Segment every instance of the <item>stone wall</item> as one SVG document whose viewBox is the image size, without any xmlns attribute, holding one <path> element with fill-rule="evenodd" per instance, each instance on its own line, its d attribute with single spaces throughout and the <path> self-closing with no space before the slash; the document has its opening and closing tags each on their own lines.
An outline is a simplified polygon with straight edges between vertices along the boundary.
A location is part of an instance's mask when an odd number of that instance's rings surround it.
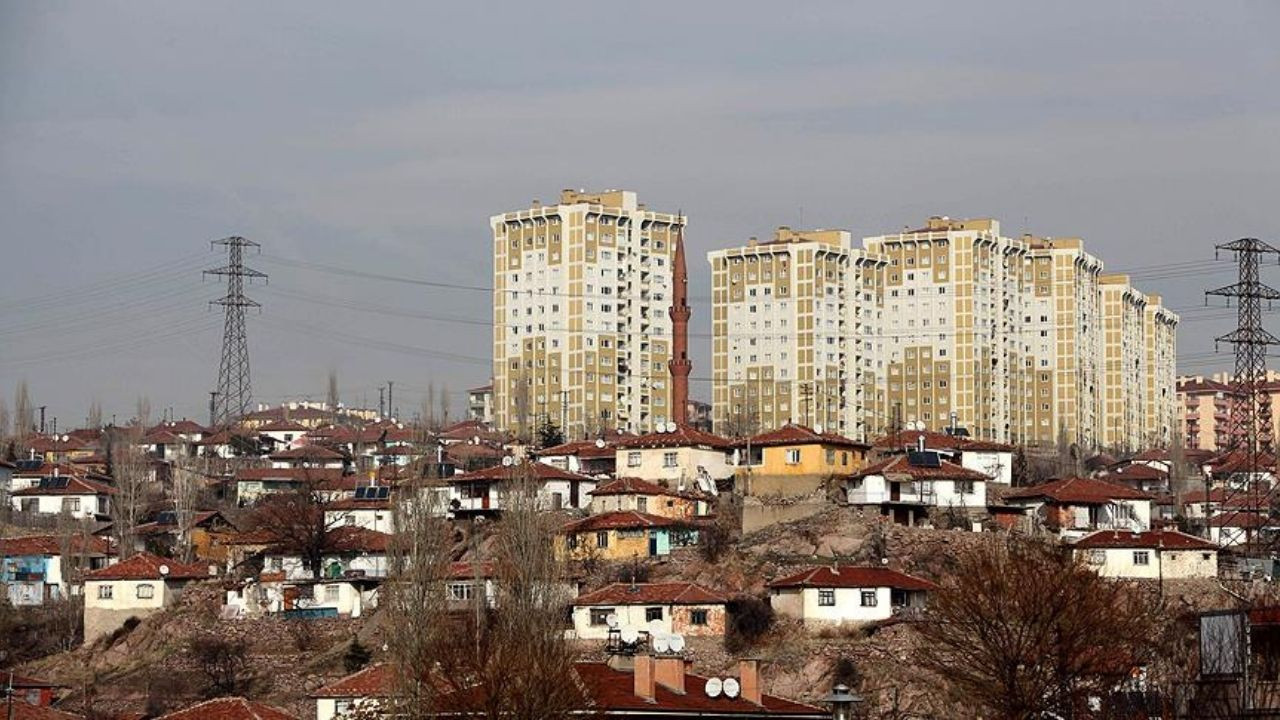
<svg viewBox="0 0 1280 720">
<path fill-rule="evenodd" d="M 753 497 L 742 498 L 741 516 L 743 533 L 750 533 L 769 526 L 803 519 L 834 507 L 824 495 L 811 495 L 806 497 L 786 500 L 770 500 Z"/>
<path fill-rule="evenodd" d="M 90 644 L 100 637 L 109 635 L 117 629 L 123 626 L 126 620 L 132 617 L 141 619 L 160 611 L 163 608 L 132 608 L 118 609 L 96 608 L 86 608 L 84 612 L 84 641 L 86 645 Z"/>
</svg>

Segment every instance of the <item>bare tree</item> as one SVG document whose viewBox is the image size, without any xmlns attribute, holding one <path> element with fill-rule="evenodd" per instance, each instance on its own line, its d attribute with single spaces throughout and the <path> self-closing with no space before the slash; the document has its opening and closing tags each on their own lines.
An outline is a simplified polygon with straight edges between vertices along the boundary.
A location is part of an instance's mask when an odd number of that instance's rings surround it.
<svg viewBox="0 0 1280 720">
<path fill-rule="evenodd" d="M 330 411 L 336 412 L 339 406 L 339 399 L 338 380 L 336 371 L 330 370 L 328 378 L 327 403 Z"/>
<path fill-rule="evenodd" d="M 440 414 L 439 421 L 442 426 L 446 426 L 450 423 L 451 405 L 450 390 L 448 384 L 441 387 L 439 400 Z"/>
<path fill-rule="evenodd" d="M 172 478 L 172 499 L 178 532 L 177 543 L 178 560 L 188 563 L 194 560 L 194 548 L 192 534 L 195 516 L 196 505 L 200 492 L 200 477 L 187 459 L 175 465 Z"/>
<path fill-rule="evenodd" d="M 119 544 L 119 556 L 123 560 L 135 553 L 135 529 L 141 520 L 146 500 L 147 490 L 151 480 L 151 468 L 149 458 L 139 443 L 143 431 L 141 425 L 113 433 L 108 442 L 108 456 L 110 464 L 110 472 L 116 493 L 109 499 L 114 533 Z"/>
<path fill-rule="evenodd" d="M 135 410 L 135 418 L 138 425 L 144 431 L 151 425 L 151 403 L 148 396 L 140 396 L 136 399 Z"/>
<path fill-rule="evenodd" d="M 11 418 L 7 404 L 3 397 L 0 397 L 0 441 L 7 439 L 10 433 Z"/>
<path fill-rule="evenodd" d="M 436 415 L 436 395 L 434 382 L 429 382 L 426 392 L 423 406 L 424 414 L 422 420 L 429 429 L 434 430 L 438 429 L 438 425 Z"/>
<path fill-rule="evenodd" d="M 1026 538 L 1010 537 L 991 541 L 961 554 L 951 575 L 931 597 L 916 656 L 920 664 L 944 679 L 954 700 L 991 712 L 991 717 L 1015 720 L 1055 713 L 1058 717 L 1086 717 L 1089 697 L 1108 697 L 1133 666 L 1142 662 L 1152 652 L 1152 618 L 1149 605 L 1131 585 L 1103 578 L 1053 545 Z"/>
<path fill-rule="evenodd" d="M 268 495 L 254 510 L 252 525 L 271 531 L 281 546 L 299 554 L 306 568 L 314 578 L 320 578 L 323 572 L 323 558 L 330 548 L 331 538 L 329 533 L 338 526 L 338 518 L 327 519 L 325 514 L 326 496 L 324 488 L 326 481 L 322 473 L 313 475 L 308 470 L 291 491 Z"/>
<path fill-rule="evenodd" d="M 22 444 L 35 429 L 35 409 L 30 399 L 28 386 L 26 380 L 21 380 L 15 393 L 13 425 L 13 436 Z"/>
<path fill-rule="evenodd" d="M 392 518 L 396 532 L 388 547 L 389 578 L 383 589 L 383 606 L 389 626 L 398 629 L 387 636 L 387 649 L 395 674 L 395 691 L 390 701 L 391 715 L 412 720 L 431 717 L 438 688 L 431 675 L 438 651 L 448 634 L 446 583 L 449 576 L 452 540 L 440 489 L 431 478 L 413 477 L 395 493 L 392 505 Z"/>
<path fill-rule="evenodd" d="M 86 559 L 91 550 L 92 536 L 88 522 L 76 519 L 68 512 L 63 512 L 57 518 L 56 531 L 59 553 L 59 570 L 63 583 L 69 588 L 79 583 L 83 572 L 88 569 Z M 81 642 L 83 635 L 83 596 L 68 593 L 59 597 L 53 605 L 54 630 L 58 644 L 63 650 L 69 650 Z"/>
<path fill-rule="evenodd" d="M 102 427 L 103 419 L 103 411 L 100 403 L 95 397 L 90 404 L 86 420 L 88 429 L 98 429 Z"/>
</svg>

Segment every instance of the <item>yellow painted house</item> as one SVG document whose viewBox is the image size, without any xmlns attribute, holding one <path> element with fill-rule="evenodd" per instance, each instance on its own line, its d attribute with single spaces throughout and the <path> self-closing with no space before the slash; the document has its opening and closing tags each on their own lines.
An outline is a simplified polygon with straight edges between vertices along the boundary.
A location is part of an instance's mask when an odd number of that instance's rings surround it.
<svg viewBox="0 0 1280 720">
<path fill-rule="evenodd" d="M 561 531 L 564 542 L 557 544 L 557 550 L 570 560 L 580 561 L 592 559 L 605 560 L 627 560 L 668 555 L 673 547 L 684 547 L 697 543 L 697 531 L 674 519 L 635 511 L 616 511 L 595 515 L 567 524 Z"/>
<path fill-rule="evenodd" d="M 817 489 L 827 477 L 852 474 L 865 465 L 869 445 L 832 433 L 821 433 L 799 424 L 788 424 L 780 428 L 762 433 L 734 444 L 737 468 L 736 478 L 746 495 L 773 495 L 792 496 L 809 494 Z"/>
</svg>

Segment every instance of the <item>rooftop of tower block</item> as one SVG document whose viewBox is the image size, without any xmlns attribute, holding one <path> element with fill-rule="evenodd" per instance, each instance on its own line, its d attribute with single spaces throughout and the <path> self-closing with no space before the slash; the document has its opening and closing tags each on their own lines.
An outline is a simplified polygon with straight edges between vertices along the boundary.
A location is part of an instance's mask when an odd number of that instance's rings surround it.
<svg viewBox="0 0 1280 720">
<path fill-rule="evenodd" d="M 787 226 L 779 226 L 774 233 L 774 237 L 771 243 L 791 243 L 814 242 L 838 246 L 848 244 L 851 235 L 848 231 L 836 229 L 813 229 L 809 230 L 793 229 Z"/>
</svg>

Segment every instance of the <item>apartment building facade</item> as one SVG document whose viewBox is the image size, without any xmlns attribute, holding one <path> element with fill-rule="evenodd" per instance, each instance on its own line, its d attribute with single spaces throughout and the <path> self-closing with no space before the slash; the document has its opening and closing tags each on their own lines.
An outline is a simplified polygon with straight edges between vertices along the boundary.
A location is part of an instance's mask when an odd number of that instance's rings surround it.
<svg viewBox="0 0 1280 720">
<path fill-rule="evenodd" d="M 564 189 L 557 204 L 543 205 L 535 200 L 528 208 L 496 215 L 490 219 L 494 251 L 493 412 L 496 425 L 527 436 L 546 420 L 562 427 L 567 437 L 579 437 L 609 428 L 644 434 L 672 418 L 670 374 L 671 330 L 672 256 L 676 238 L 686 223 L 682 216 L 647 209 L 631 191 L 615 190 L 594 193 Z"/>
<path fill-rule="evenodd" d="M 1147 297 L 1131 285 L 1126 274 L 1101 275 L 1099 280 L 1103 331 L 1102 353 L 1103 367 L 1101 402 L 1100 442 L 1104 447 L 1122 450 L 1132 450 L 1144 447 L 1148 437 L 1147 381 L 1144 325 L 1147 311 Z"/>
<path fill-rule="evenodd" d="M 1146 397 L 1146 436 L 1145 446 L 1169 446 L 1179 432 L 1179 405 L 1176 389 L 1176 333 L 1179 317 L 1164 305 L 1160 295 L 1148 295 L 1144 319 L 1144 334 Z"/>
<path fill-rule="evenodd" d="M 1021 331 L 1029 279 L 1026 266 L 1028 244 L 1001 235 L 999 222 L 993 219 L 959 220 L 932 216 L 922 228 L 863 239 L 866 251 L 888 260 L 884 274 L 883 351 L 886 368 L 886 427 L 914 421 L 933 431 L 962 425 L 976 438 L 1001 442 L 1023 442 L 1026 424 L 1025 404 L 1016 400 L 1028 394 L 1027 352 Z"/>
<path fill-rule="evenodd" d="M 796 230 L 781 226 L 772 239 L 707 253 L 712 272 L 712 343 L 713 425 L 718 433 L 741 438 L 794 421 L 862 440 L 874 432 L 883 400 L 880 325 L 885 260 L 852 247 L 850 233 L 840 230 Z"/>
</svg>

